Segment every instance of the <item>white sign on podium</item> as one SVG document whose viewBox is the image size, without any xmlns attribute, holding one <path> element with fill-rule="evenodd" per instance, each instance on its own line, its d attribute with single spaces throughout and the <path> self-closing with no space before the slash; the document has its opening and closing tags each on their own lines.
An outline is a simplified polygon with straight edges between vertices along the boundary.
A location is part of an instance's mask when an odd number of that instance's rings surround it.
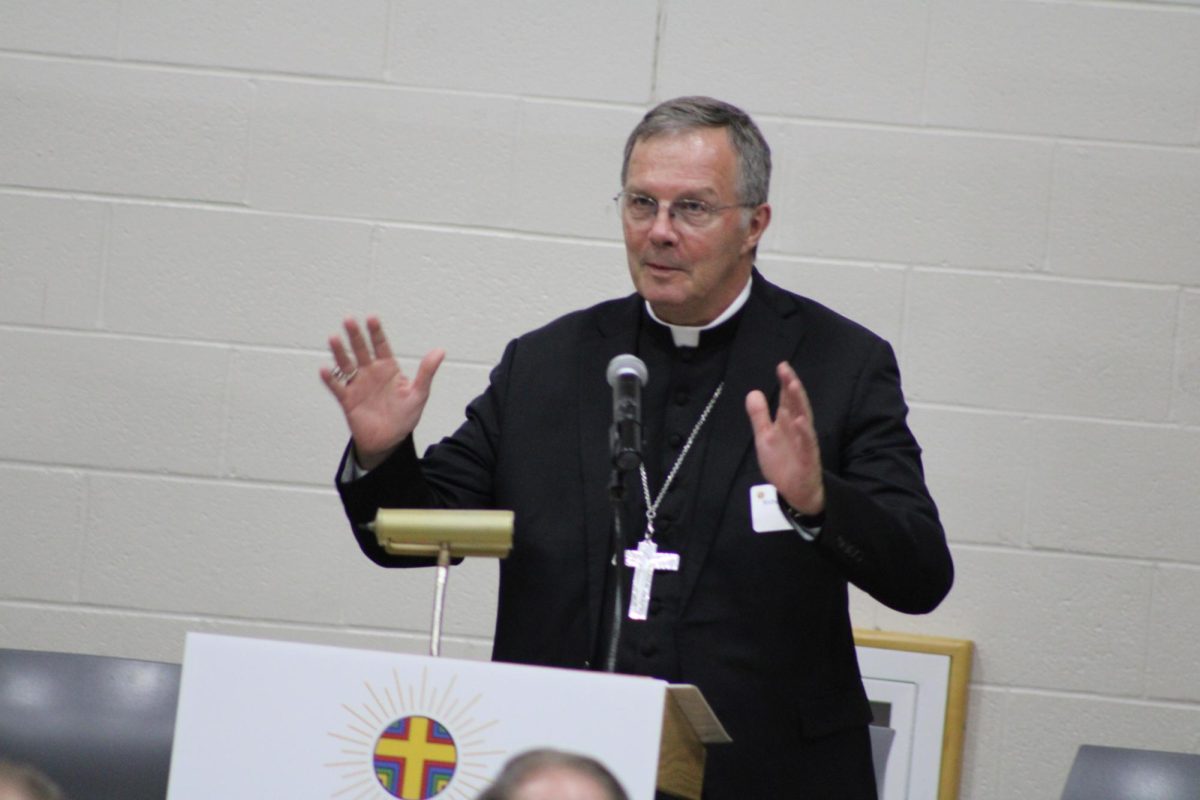
<svg viewBox="0 0 1200 800">
<path fill-rule="evenodd" d="M 653 799 L 666 683 L 648 678 L 460 660 L 191 633 L 187 638 L 167 800 L 292 797 L 346 800 L 473 800 L 494 778 L 509 757 L 532 748 L 549 747 L 593 756 L 610 768 L 635 800 Z"/>
</svg>

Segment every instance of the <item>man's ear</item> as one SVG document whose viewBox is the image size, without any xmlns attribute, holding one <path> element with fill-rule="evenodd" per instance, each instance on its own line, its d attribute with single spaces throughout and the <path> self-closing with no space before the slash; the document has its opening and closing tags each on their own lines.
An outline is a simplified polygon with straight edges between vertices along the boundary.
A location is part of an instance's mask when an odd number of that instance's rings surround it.
<svg viewBox="0 0 1200 800">
<path fill-rule="evenodd" d="M 771 206 L 765 203 L 753 209 L 746 227 L 746 235 L 741 252 L 746 253 L 755 250 L 761 238 L 769 225 L 771 218 Z"/>
</svg>

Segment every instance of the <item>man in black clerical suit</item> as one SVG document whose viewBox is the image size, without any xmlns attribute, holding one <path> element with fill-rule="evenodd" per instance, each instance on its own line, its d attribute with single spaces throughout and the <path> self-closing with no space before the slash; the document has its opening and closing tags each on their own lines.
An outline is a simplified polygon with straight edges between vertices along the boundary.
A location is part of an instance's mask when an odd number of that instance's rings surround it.
<svg viewBox="0 0 1200 800">
<path fill-rule="evenodd" d="M 353 437 L 338 472 L 338 487 L 361 549 L 381 566 L 406 565 L 381 551 L 361 527 L 381 507 L 509 508 L 515 511 L 514 549 L 501 565 L 494 659 L 581 669 L 595 666 L 604 636 L 604 586 L 608 558 L 611 395 L 604 368 L 619 353 L 636 353 L 651 374 L 643 395 L 644 467 L 626 493 L 630 565 L 656 556 L 648 596 L 631 598 L 616 666 L 621 671 L 699 685 L 735 743 L 711 748 L 704 782 L 706 798 L 872 798 L 876 796 L 867 728 L 869 713 L 854 653 L 846 588 L 851 582 L 892 608 L 919 614 L 935 608 L 951 587 L 953 568 L 935 506 L 924 486 L 919 448 L 908 427 L 893 349 L 876 335 L 812 301 L 775 287 L 753 268 L 756 247 L 770 220 L 770 151 L 753 121 L 736 107 L 707 98 L 679 98 L 650 110 L 627 140 L 619 203 L 634 295 L 570 314 L 509 343 L 484 392 L 469 405 L 463 426 L 418 458 L 411 438 L 444 353 L 431 351 L 411 379 L 400 371 L 378 320 L 368 317 L 365 333 L 353 319 L 329 342 L 336 366 L 321 373 L 344 412 Z"/>
</svg>

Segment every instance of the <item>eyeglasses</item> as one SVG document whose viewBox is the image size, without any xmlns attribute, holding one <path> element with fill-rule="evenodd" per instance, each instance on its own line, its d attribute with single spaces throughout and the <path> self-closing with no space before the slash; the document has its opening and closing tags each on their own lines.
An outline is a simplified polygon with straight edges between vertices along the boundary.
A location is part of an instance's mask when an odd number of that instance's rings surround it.
<svg viewBox="0 0 1200 800">
<path fill-rule="evenodd" d="M 680 198 L 667 204 L 668 217 L 680 221 L 689 227 L 700 228 L 707 226 L 721 212 L 735 208 L 754 208 L 756 204 L 742 203 L 723 205 L 713 205 L 696 199 Z M 622 191 L 613 198 L 627 221 L 643 223 L 657 218 L 661 202 L 655 198 L 637 193 Z"/>
</svg>

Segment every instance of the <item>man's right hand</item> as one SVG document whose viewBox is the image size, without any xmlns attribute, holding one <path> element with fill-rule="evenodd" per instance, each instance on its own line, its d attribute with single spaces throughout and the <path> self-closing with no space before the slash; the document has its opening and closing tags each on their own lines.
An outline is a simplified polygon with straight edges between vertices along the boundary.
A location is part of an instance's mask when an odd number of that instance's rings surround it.
<svg viewBox="0 0 1200 800">
<path fill-rule="evenodd" d="M 356 459 L 360 467 L 369 470 L 379 465 L 415 430 L 429 395 L 432 380 L 445 355 L 442 349 L 431 350 L 421 361 L 415 377 L 410 380 L 401 370 L 391 351 L 378 317 L 367 317 L 366 325 L 370 338 L 369 345 L 356 320 L 347 317 L 343 326 L 351 348 L 349 353 L 340 335 L 330 336 L 329 345 L 337 369 L 323 367 L 320 371 L 321 378 L 342 407 L 353 440 Z"/>
</svg>

